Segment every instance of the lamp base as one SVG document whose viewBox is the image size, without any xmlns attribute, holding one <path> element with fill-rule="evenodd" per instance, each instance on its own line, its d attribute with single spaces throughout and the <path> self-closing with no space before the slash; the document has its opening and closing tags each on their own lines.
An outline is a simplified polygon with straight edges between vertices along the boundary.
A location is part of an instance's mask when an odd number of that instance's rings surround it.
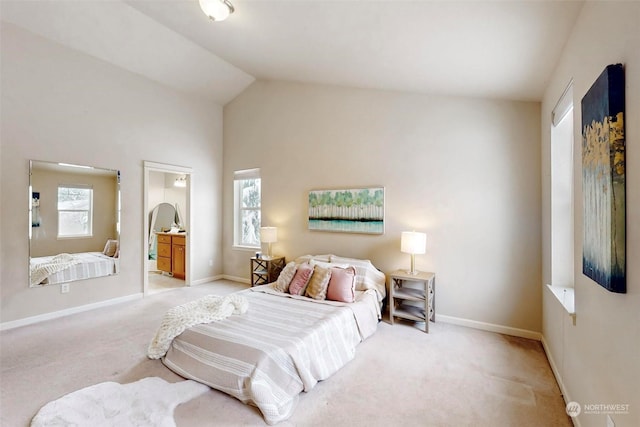
<svg viewBox="0 0 640 427">
<path fill-rule="evenodd" d="M 409 270 L 407 270 L 407 274 L 412 275 L 416 275 L 419 273 L 415 268 L 415 255 L 413 254 L 411 254 L 411 269 Z"/>
</svg>

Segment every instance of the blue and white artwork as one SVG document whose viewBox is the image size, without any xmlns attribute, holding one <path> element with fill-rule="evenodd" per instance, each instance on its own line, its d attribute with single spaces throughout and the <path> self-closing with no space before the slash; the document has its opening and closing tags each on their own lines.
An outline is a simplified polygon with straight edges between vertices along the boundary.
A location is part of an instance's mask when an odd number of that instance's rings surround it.
<svg viewBox="0 0 640 427">
<path fill-rule="evenodd" d="M 384 188 L 379 186 L 374 188 L 361 188 L 338 190 L 314 190 L 309 192 L 308 219 L 308 230 L 373 234 L 384 234 Z"/>
<path fill-rule="evenodd" d="M 583 196 L 583 273 L 611 292 L 626 293 L 625 270 L 626 266 L 625 251 L 626 239 L 625 230 L 625 93 L 624 69 L 622 63 L 608 66 L 582 99 L 582 162 Z"/>
</svg>

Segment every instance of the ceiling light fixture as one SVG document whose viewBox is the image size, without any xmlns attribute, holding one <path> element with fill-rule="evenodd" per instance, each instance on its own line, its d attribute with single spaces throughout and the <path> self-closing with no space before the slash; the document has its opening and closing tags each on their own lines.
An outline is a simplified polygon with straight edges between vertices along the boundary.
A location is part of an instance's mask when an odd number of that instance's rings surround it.
<svg viewBox="0 0 640 427">
<path fill-rule="evenodd" d="M 214 21 L 222 21 L 228 18 L 229 15 L 234 12 L 234 8 L 232 4 L 227 0 L 199 0 L 200 7 L 207 16 Z"/>
</svg>

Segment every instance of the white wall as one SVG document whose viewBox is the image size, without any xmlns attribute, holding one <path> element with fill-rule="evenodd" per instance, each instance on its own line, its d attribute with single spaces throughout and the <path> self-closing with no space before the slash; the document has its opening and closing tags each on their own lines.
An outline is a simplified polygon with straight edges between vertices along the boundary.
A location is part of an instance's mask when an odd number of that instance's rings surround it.
<svg viewBox="0 0 640 427">
<path fill-rule="evenodd" d="M 640 186 L 640 45 L 640 2 L 586 2 L 565 48 L 562 58 L 545 93 L 542 106 L 543 243 L 543 283 L 548 283 L 551 278 L 550 196 L 550 127 L 551 111 L 569 80 L 574 78 L 574 189 L 575 254 L 574 259 L 576 324 L 574 325 L 556 299 L 543 286 L 543 332 L 546 348 L 560 382 L 564 386 L 565 398 L 582 404 L 629 404 L 629 414 L 611 414 L 616 427 L 640 426 L 640 267 Z M 626 154 L 627 294 L 610 293 L 582 273 L 582 243 L 583 239 L 581 169 L 581 99 L 606 66 L 615 63 L 624 63 L 626 70 Z M 586 415 L 584 408 L 577 421 L 583 427 L 601 427 L 607 425 L 604 411 Z"/>
<path fill-rule="evenodd" d="M 104 62 L 61 46 L 3 21 L 1 31 L 1 140 L 1 231 L 3 242 L 0 255 L 1 322 L 6 322 L 111 299 L 142 293 L 143 274 L 143 160 L 192 167 L 192 181 L 194 189 L 192 235 L 194 251 L 191 278 L 197 280 L 221 274 L 220 232 L 222 149 L 222 110 L 220 106 L 185 95 Z M 61 294 L 59 286 L 28 288 L 28 239 L 27 196 L 29 159 L 85 164 L 120 170 L 122 175 L 122 204 L 121 271 L 120 275 L 73 283 L 69 294 Z M 214 265 L 209 268 L 208 259 L 214 260 Z"/>
<path fill-rule="evenodd" d="M 332 253 L 344 256 L 367 258 L 385 272 L 409 267 L 410 256 L 400 252 L 400 233 L 412 229 L 428 233 L 428 253 L 416 257 L 417 269 L 436 272 L 436 310 L 437 314 L 531 331 L 541 331 L 540 255 L 540 112 L 538 103 L 427 96 L 413 94 L 278 82 L 260 82 L 255 83 L 224 108 L 224 190 L 223 237 L 224 269 L 226 274 L 248 278 L 250 252 L 232 249 L 233 171 L 257 167 L 261 168 L 263 201 L 262 210 L 263 225 L 278 226 L 278 242 L 273 245 L 274 252 L 290 259 L 306 253 Z M 307 196 L 310 189 L 357 187 L 383 185 L 386 191 L 385 235 L 366 235 L 307 231 Z"/>
</svg>

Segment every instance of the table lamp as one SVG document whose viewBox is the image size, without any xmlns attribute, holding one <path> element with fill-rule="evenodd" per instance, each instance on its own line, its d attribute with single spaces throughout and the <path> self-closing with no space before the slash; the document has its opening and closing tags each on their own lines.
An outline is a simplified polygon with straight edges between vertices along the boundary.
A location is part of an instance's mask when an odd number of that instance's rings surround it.
<svg viewBox="0 0 640 427">
<path fill-rule="evenodd" d="M 271 249 L 272 243 L 277 241 L 277 227 L 260 227 L 260 238 L 262 243 L 268 243 L 268 256 L 271 257 L 272 255 L 272 251 Z"/>
<path fill-rule="evenodd" d="M 405 253 L 409 253 L 411 256 L 411 270 L 407 272 L 408 274 L 415 275 L 418 273 L 415 268 L 415 254 L 424 254 L 426 251 L 426 234 L 418 232 L 412 231 L 410 232 L 402 232 L 401 237 L 401 252 Z"/>
</svg>

